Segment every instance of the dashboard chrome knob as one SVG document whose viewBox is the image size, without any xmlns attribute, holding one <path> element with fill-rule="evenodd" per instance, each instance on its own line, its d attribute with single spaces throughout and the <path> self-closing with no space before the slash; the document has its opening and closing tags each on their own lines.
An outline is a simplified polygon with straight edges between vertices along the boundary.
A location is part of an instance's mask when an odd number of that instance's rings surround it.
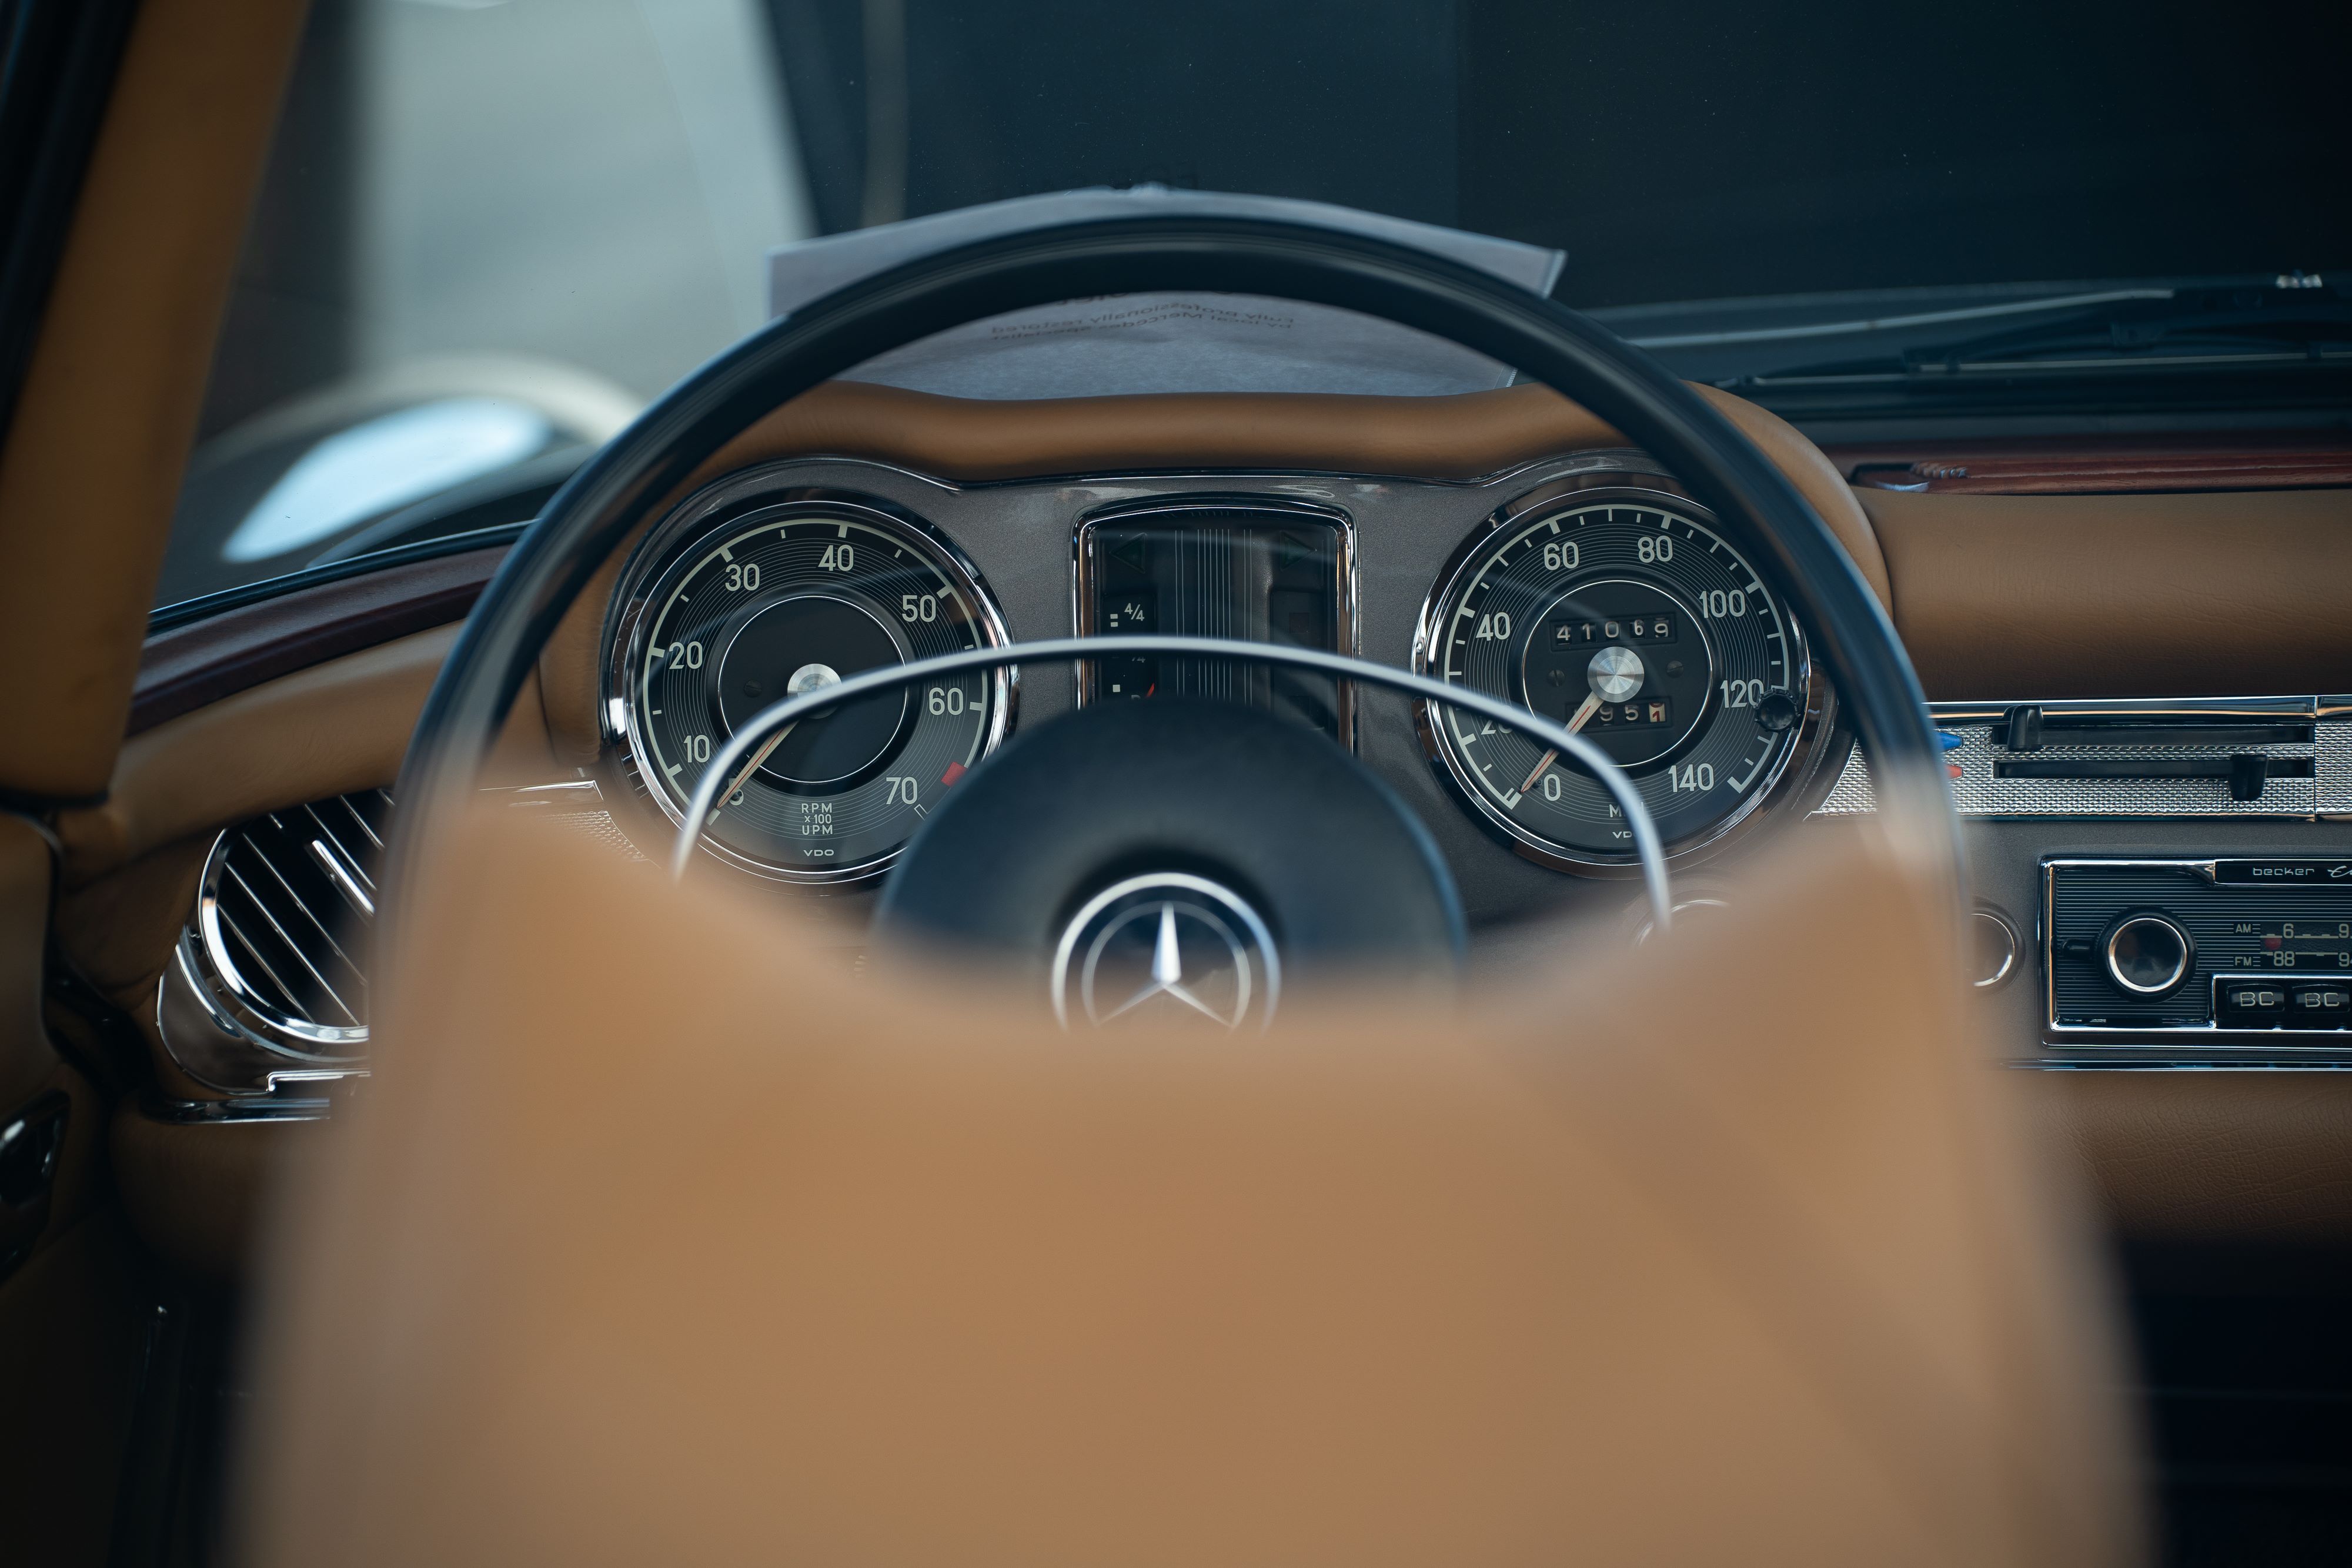
<svg viewBox="0 0 2352 1568">
<path fill-rule="evenodd" d="M 2005 915 L 1990 908 L 1980 905 L 1972 911 L 1970 925 L 1973 949 L 1971 984 L 1977 989 L 1997 988 L 2011 977 L 2021 947 L 2016 930 Z"/>
<path fill-rule="evenodd" d="M 2154 998 L 2165 996 L 2179 988 L 2190 974 L 2196 954 L 2193 940 L 2182 926 L 2160 911 L 2130 911 L 2118 917 L 2105 932 L 2098 947 L 2106 974 L 2115 984 L 2134 996 Z"/>
</svg>

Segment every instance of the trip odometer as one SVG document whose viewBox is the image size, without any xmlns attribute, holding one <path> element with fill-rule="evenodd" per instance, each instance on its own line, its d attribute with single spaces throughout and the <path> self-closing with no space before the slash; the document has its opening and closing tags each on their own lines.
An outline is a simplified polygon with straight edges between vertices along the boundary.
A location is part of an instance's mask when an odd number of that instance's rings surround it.
<svg viewBox="0 0 2352 1568">
<path fill-rule="evenodd" d="M 1723 838 L 1771 792 L 1827 706 L 1814 687 L 1801 633 L 1749 563 L 1693 502 L 1658 489 L 1570 489 L 1507 509 L 1463 547 L 1423 612 L 1414 659 L 1420 672 L 1522 704 L 1589 737 L 1633 776 L 1670 852 L 1686 852 Z M 1424 704 L 1420 717 L 1424 740 L 1443 772 L 1476 810 L 1529 857 L 1566 868 L 1603 868 L 1634 862 L 1631 831 L 1597 781 L 1579 767 L 1507 726 Z"/>
<path fill-rule="evenodd" d="M 1002 618 L 974 570 L 947 541 L 909 516 L 863 499 L 802 491 L 729 501 L 723 493 L 690 505 L 642 546 L 613 630 L 604 704 L 608 726 L 643 789 L 675 823 L 726 739 L 774 703 L 872 669 L 1008 641 Z M 818 710 L 752 752 L 706 827 L 701 841 L 722 859 L 761 874 L 789 881 L 841 882 L 878 873 L 910 837 L 938 797 L 1002 739 L 1011 714 L 1013 672 L 970 672 Z"/>
</svg>

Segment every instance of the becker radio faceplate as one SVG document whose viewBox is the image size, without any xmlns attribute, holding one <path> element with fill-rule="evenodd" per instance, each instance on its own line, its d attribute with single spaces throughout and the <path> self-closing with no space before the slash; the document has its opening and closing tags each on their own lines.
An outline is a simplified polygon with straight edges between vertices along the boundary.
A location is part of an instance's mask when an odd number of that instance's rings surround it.
<svg viewBox="0 0 2352 1568">
<path fill-rule="evenodd" d="M 2053 1041 L 2072 1044 L 2128 1043 L 2197 1034 L 2214 1046 L 2352 1049 L 2352 858 L 2276 857 L 2191 859 L 2050 859 L 2042 862 L 2042 932 L 2047 1029 Z"/>
</svg>

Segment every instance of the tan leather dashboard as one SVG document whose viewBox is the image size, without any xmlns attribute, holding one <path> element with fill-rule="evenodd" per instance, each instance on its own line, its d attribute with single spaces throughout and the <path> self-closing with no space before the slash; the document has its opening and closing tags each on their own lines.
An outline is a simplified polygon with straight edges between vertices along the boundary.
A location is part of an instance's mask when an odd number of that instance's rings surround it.
<svg viewBox="0 0 2352 1568">
<path fill-rule="evenodd" d="M 1177 394 L 1021 402 L 957 399 L 858 382 L 833 382 L 814 391 L 760 421 L 697 471 L 687 488 L 759 460 L 818 454 L 866 457 L 952 480 L 976 482 L 1068 474 L 1192 469 L 1283 469 L 1468 481 L 1562 453 L 1627 444 L 1616 431 L 1548 388 L 1531 385 L 1457 396 L 1416 398 L 1286 394 Z M 1888 597 L 1886 572 L 1866 519 L 1848 486 L 1820 449 L 1778 415 L 1729 393 L 1696 388 L 1761 449 L 1821 512 L 1885 603 Z"/>
<path fill-rule="evenodd" d="M 1917 495 L 1866 488 L 1856 493 L 1885 555 L 1899 630 L 1930 697 L 1952 700 L 2325 694 L 2352 685 L 2352 615 L 2346 612 L 2346 567 L 2352 564 L 2352 490 L 2330 489 L 2105 496 Z"/>
</svg>

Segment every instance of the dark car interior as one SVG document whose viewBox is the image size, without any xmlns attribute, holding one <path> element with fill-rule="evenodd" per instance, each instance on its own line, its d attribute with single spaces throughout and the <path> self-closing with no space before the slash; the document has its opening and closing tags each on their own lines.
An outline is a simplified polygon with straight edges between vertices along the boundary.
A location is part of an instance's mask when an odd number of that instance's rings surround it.
<svg viewBox="0 0 2352 1568">
<path fill-rule="evenodd" d="M 2233 18 L 2174 5 L 1612 9 L 1501 0 L 983 5 L 921 0 L 0 0 L 0 1560 L 130 1568 L 332 1562 L 1500 1561 L 2323 1564 L 2352 1549 L 2352 308 L 2340 6 Z"/>
</svg>

